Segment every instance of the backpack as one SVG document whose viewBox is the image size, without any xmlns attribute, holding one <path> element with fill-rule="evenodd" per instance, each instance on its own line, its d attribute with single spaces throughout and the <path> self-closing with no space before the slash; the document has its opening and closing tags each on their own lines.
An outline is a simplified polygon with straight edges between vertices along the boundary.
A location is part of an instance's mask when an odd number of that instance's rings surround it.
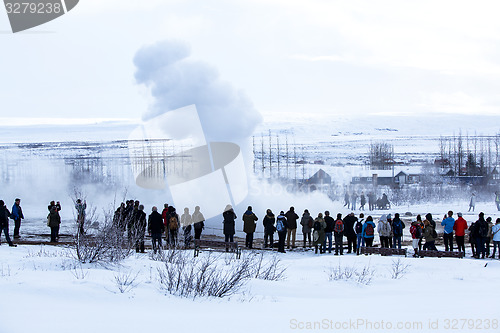
<svg viewBox="0 0 500 333">
<path fill-rule="evenodd" d="M 362 233 L 362 229 L 363 225 L 362 222 L 357 222 L 355 228 L 355 230 L 356 234 L 360 234 Z"/>
<path fill-rule="evenodd" d="M 342 220 L 338 219 L 340 220 L 337 220 L 335 224 L 334 231 L 337 233 L 342 233 L 344 230 L 344 226 Z"/>
<path fill-rule="evenodd" d="M 482 237 L 487 237 L 488 233 L 488 228 L 489 230 L 487 223 L 483 222 L 479 224 L 478 233 L 479 236 Z"/>
<path fill-rule="evenodd" d="M 402 222 L 399 220 L 398 220 L 394 222 L 393 225 L 394 236 L 401 236 L 402 234 Z"/>
<path fill-rule="evenodd" d="M 285 225 L 284 227 L 283 219 L 282 218 L 278 218 L 277 220 L 276 229 L 278 232 L 282 232 L 285 231 Z"/>
<path fill-rule="evenodd" d="M 432 227 L 432 237 L 436 239 L 438 236 L 437 232 L 436 232 L 435 228 Z"/>
<path fill-rule="evenodd" d="M 171 216 L 169 219 L 169 223 L 168 225 L 170 230 L 177 230 L 178 228 L 178 222 L 176 217 L 175 216 Z"/>
<path fill-rule="evenodd" d="M 313 230 L 314 229 L 316 231 L 320 231 L 321 229 L 321 223 L 318 221 L 317 220 L 314 224 Z"/>
<path fill-rule="evenodd" d="M 422 237 L 422 229 L 419 224 L 418 226 L 417 224 L 415 232 L 415 237 L 418 239 Z"/>
<path fill-rule="evenodd" d="M 370 223 L 366 223 L 365 231 L 365 235 L 368 236 L 374 236 L 374 228 L 372 224 Z"/>
</svg>

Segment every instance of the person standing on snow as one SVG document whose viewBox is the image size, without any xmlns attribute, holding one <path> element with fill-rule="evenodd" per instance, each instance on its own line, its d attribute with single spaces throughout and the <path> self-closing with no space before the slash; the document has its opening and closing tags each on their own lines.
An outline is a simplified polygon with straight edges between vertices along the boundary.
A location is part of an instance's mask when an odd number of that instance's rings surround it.
<svg viewBox="0 0 500 333">
<path fill-rule="evenodd" d="M 81 235 L 85 233 L 84 228 L 85 219 L 86 215 L 86 210 L 87 206 L 85 200 L 82 204 L 81 198 L 76 200 L 75 208 L 77 212 L 77 217 L 78 231 Z"/>
<path fill-rule="evenodd" d="M 387 219 L 387 215 L 383 214 L 380 218 L 378 224 L 377 229 L 380 239 L 380 244 L 382 248 L 389 248 L 389 240 L 391 232 L 391 228 L 390 224 Z"/>
<path fill-rule="evenodd" d="M 306 247 L 306 243 L 307 239 L 309 240 L 309 244 L 310 248 L 312 246 L 311 237 L 311 232 L 313 225 L 313 220 L 309 213 L 309 212 L 306 208 L 303 213 L 300 224 L 302 225 L 303 241 L 303 246 L 304 250 Z"/>
<path fill-rule="evenodd" d="M 247 248 L 252 249 L 253 247 L 253 239 L 254 233 L 256 229 L 256 221 L 258 221 L 257 217 L 252 210 L 252 206 L 248 206 L 247 210 L 243 215 L 242 219 L 244 224 L 243 225 L 243 230 L 246 234 L 246 238 L 245 245 Z"/>
<path fill-rule="evenodd" d="M 338 212 L 334 227 L 335 252 L 335 255 L 343 255 L 343 243 L 344 227 L 344 223 L 342 219 L 342 214 Z"/>
<path fill-rule="evenodd" d="M 437 249 L 435 246 L 436 233 L 434 228 L 428 219 L 427 219 L 423 221 L 424 225 L 423 236 L 425 240 L 425 243 L 423 247 L 424 250 L 430 250 L 437 251 Z"/>
<path fill-rule="evenodd" d="M 184 246 L 185 248 L 189 248 L 192 237 L 191 233 L 192 227 L 192 218 L 188 207 L 184 207 L 184 213 L 181 217 L 181 223 L 184 236 Z"/>
<path fill-rule="evenodd" d="M 162 234 L 164 233 L 165 227 L 163 223 L 162 217 L 160 213 L 158 213 L 156 206 L 152 206 L 152 212 L 148 218 L 148 232 L 152 238 L 152 243 L 153 253 L 156 254 L 159 250 L 161 253 L 162 245 Z"/>
<path fill-rule="evenodd" d="M 458 252 L 464 252 L 465 254 L 465 232 L 468 228 L 468 226 L 466 220 L 462 217 L 462 213 L 458 212 L 458 218 L 455 222 L 453 229 L 455 232 L 455 239 L 457 244 L 458 250 Z"/>
<path fill-rule="evenodd" d="M 322 213 L 319 213 L 317 218 L 314 220 L 314 224 L 313 226 L 314 230 L 313 237 L 313 243 L 315 247 L 315 254 L 319 253 L 318 252 L 318 247 L 320 251 L 320 254 L 324 253 L 323 250 L 322 246 L 325 239 L 325 232 L 326 224 Z"/>
<path fill-rule="evenodd" d="M 373 246 L 374 234 L 376 227 L 374 222 L 372 216 L 368 216 L 365 223 L 363 225 L 362 234 L 366 247 L 371 247 Z"/>
<path fill-rule="evenodd" d="M 14 247 L 18 246 L 12 242 L 9 235 L 9 218 L 11 214 L 10 213 L 5 205 L 4 201 L 0 199 L 0 238 L 1 236 L 2 230 L 4 233 L 9 246 Z"/>
<path fill-rule="evenodd" d="M 476 196 L 474 192 L 471 195 L 469 206 L 469 210 L 468 211 L 470 212 L 472 208 L 473 213 L 475 209 L 476 200 Z"/>
<path fill-rule="evenodd" d="M 350 196 L 348 192 L 349 191 L 346 191 L 344 197 L 344 207 L 348 206 L 347 207 L 349 210 L 350 204 Z"/>
<path fill-rule="evenodd" d="M 264 248 L 267 248 L 269 243 L 269 247 L 273 248 L 273 238 L 275 230 L 275 217 L 271 210 L 272 209 L 267 209 L 265 217 L 263 218 L 264 234 Z"/>
<path fill-rule="evenodd" d="M 13 219 L 15 224 L 13 238 L 14 236 L 14 239 L 20 238 L 19 232 L 21 223 L 21 219 L 24 219 L 23 213 L 20 204 L 21 199 L 17 198 L 16 198 L 12 208 L 11 218 Z"/>
<path fill-rule="evenodd" d="M 448 215 L 448 216 L 445 214 L 443 219 L 441 223 L 442 226 L 444 226 L 444 232 L 443 236 L 445 247 L 445 251 L 453 251 L 453 232 L 455 221 L 456 220 L 452 217 L 454 212 L 450 211 L 449 210 Z"/>
<path fill-rule="evenodd" d="M 352 195 L 351 196 L 351 210 L 356 210 L 356 203 L 358 196 L 356 192 L 357 191 L 353 191 Z"/>
<path fill-rule="evenodd" d="M 133 227 L 134 229 L 135 243 L 136 253 L 140 252 L 145 253 L 144 239 L 147 225 L 146 218 L 146 214 L 144 211 L 144 207 L 141 203 L 137 208 L 137 210 L 134 214 L 134 223 Z"/>
<path fill-rule="evenodd" d="M 366 202 L 366 198 L 363 192 L 362 192 L 360 196 L 360 206 L 359 210 L 365 210 L 364 205 L 365 207 Z"/>
<path fill-rule="evenodd" d="M 296 231 L 297 227 L 297 221 L 300 217 L 295 213 L 293 205 L 285 215 L 287 222 L 288 226 L 287 227 L 287 247 L 288 249 L 293 248 L 295 248 Z M 290 246 L 290 237 L 292 241 Z"/>
<path fill-rule="evenodd" d="M 500 211 L 500 192 L 498 191 L 496 191 L 495 194 L 495 203 L 498 211 Z"/>
<path fill-rule="evenodd" d="M 235 220 L 237 217 L 231 205 L 227 205 L 224 210 L 223 215 L 223 232 L 225 236 L 225 242 L 234 242 L 235 226 Z"/>
<path fill-rule="evenodd" d="M 325 215 L 324 219 L 326 224 L 325 231 L 325 239 L 323 243 L 323 252 L 326 253 L 326 244 L 328 240 L 328 252 L 331 253 L 332 251 L 332 240 L 333 232 L 335 221 L 330 215 L 330 211 L 325 211 Z"/>
<path fill-rule="evenodd" d="M 280 213 L 277 218 L 276 221 L 276 229 L 278 233 L 278 252 L 283 253 L 285 253 L 285 242 L 287 231 L 288 226 L 286 217 L 284 211 L 280 211 Z"/>
<path fill-rule="evenodd" d="M 500 218 L 497 218 L 496 223 L 492 228 L 493 246 L 493 252 L 490 258 L 494 258 L 496 253 L 496 251 L 497 247 L 499 251 L 499 255 L 498 259 L 500 259 Z"/>
<path fill-rule="evenodd" d="M 180 224 L 180 220 L 179 216 L 176 212 L 176 208 L 172 206 L 168 206 L 168 212 L 167 217 L 168 221 L 167 228 L 169 236 L 169 246 L 176 248 L 175 247 L 177 242 L 178 232 Z"/>
<path fill-rule="evenodd" d="M 204 223 L 205 219 L 203 215 L 200 210 L 200 206 L 196 206 L 193 215 L 192 214 L 192 219 L 194 230 L 195 235 L 194 236 L 195 239 L 200 239 L 201 237 L 202 232 L 204 228 Z"/>
<path fill-rule="evenodd" d="M 57 206 L 53 205 L 48 216 L 48 221 L 47 225 L 50 227 L 51 231 L 51 242 L 54 243 L 58 241 L 59 235 L 59 231 L 61 222 L 61 218 L 59 214 L 59 210 Z"/>
<path fill-rule="evenodd" d="M 403 221 L 401 221 L 399 213 L 395 213 L 395 217 L 392 223 L 393 229 L 393 243 L 392 247 L 395 248 L 401 249 L 401 243 L 403 235 L 403 231 L 405 227 L 405 225 Z M 397 243 L 398 245 L 395 244 Z"/>
<path fill-rule="evenodd" d="M 411 225 L 410 229 L 410 233 L 412 237 L 412 246 L 414 250 L 414 253 L 413 257 L 418 257 L 418 243 L 420 238 L 422 234 L 422 230 L 418 221 L 414 221 Z"/>
<path fill-rule="evenodd" d="M 477 250 L 476 249 L 476 254 L 475 258 L 478 259 L 480 258 L 484 259 L 486 255 L 486 251 L 485 247 L 486 239 L 488 232 L 488 225 L 485 219 L 484 218 L 484 214 L 482 211 L 479 215 L 479 219 L 475 222 L 474 232 L 475 234 Z"/>
<path fill-rule="evenodd" d="M 352 212 L 346 216 L 343 220 L 344 228 L 343 235 L 347 238 L 348 244 L 348 249 L 347 253 L 351 253 L 356 251 L 357 236 L 354 230 L 354 226 L 358 219 L 355 217 L 353 212 Z"/>
<path fill-rule="evenodd" d="M 486 254 L 489 258 L 490 254 L 490 245 L 492 237 L 492 226 L 493 228 L 492 218 L 490 217 L 489 216 L 486 220 L 486 221 L 488 225 L 488 233 L 486 239 Z"/>
<path fill-rule="evenodd" d="M 359 220 L 357 221 L 355 226 L 354 228 L 356 235 L 357 243 L 356 250 L 356 254 L 359 255 L 360 253 L 360 247 L 364 247 L 365 245 L 364 239 L 362 234 L 364 219 L 364 215 L 362 212 L 359 216 Z"/>
</svg>

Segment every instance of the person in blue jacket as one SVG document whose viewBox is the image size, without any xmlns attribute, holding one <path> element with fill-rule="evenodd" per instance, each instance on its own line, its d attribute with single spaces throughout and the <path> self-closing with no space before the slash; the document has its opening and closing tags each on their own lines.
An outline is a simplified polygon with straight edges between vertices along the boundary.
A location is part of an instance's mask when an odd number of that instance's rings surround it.
<svg viewBox="0 0 500 333">
<path fill-rule="evenodd" d="M 372 247 L 373 245 L 374 235 L 376 228 L 376 226 L 374 222 L 372 216 L 368 216 L 365 223 L 363 224 L 362 233 L 366 246 L 367 247 Z"/>
<path fill-rule="evenodd" d="M 23 213 L 20 204 L 21 199 L 17 198 L 16 198 L 14 204 L 12 208 L 11 218 L 13 219 L 15 224 L 13 237 L 16 238 L 14 239 L 20 238 L 19 231 L 21 223 L 21 219 L 24 219 Z"/>
<path fill-rule="evenodd" d="M 442 226 L 444 226 L 444 232 L 443 237 L 445 245 L 445 251 L 453 251 L 453 228 L 455 223 L 455 219 L 451 216 L 453 216 L 453 212 L 449 210 L 448 215 L 449 216 L 444 215 L 443 221 L 441 223 Z"/>
</svg>

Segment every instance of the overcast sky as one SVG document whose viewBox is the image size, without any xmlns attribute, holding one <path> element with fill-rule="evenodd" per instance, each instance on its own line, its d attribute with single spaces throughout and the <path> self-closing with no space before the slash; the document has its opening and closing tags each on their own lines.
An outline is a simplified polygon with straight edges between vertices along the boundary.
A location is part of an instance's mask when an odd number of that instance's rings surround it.
<svg viewBox="0 0 500 333">
<path fill-rule="evenodd" d="M 164 40 L 179 40 L 190 45 L 190 57 L 217 69 L 220 78 L 243 92 L 259 112 L 319 112 L 343 114 L 391 113 L 396 114 L 432 112 L 488 114 L 500 115 L 500 1 L 416 1 L 388 0 L 384 1 L 270 0 L 187 1 L 151 0 L 81 0 L 77 7 L 61 18 L 23 33 L 11 34 L 6 11 L 0 7 L 0 117 L 140 118 L 153 103 L 148 88 L 135 82 L 134 56 L 140 48 Z"/>
</svg>

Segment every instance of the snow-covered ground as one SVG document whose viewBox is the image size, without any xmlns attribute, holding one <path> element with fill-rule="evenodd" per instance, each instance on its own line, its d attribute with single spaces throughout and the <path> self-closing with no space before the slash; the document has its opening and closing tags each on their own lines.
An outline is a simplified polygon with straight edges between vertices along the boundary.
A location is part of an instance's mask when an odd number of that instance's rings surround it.
<svg viewBox="0 0 500 333">
<path fill-rule="evenodd" d="M 72 332 L 141 332 L 165 330 L 169 332 L 272 332 L 315 331 L 374 332 L 378 331 L 413 332 L 481 331 L 498 332 L 498 310 L 495 305 L 500 274 L 500 261 L 463 259 L 365 256 L 345 255 L 341 257 L 330 255 L 315 255 L 311 252 L 289 252 L 278 257 L 286 268 L 285 279 L 278 281 L 251 279 L 239 292 L 228 298 L 198 298 L 194 300 L 166 294 L 158 283 L 157 268 L 163 264 L 150 259 L 149 254 L 134 254 L 119 265 L 106 266 L 87 264 L 80 267 L 72 257 L 69 249 L 50 246 L 22 246 L 11 248 L 3 244 L 0 248 L 1 332 L 15 333 L 38 332 L 43 333 Z M 356 275 L 346 280 L 330 280 L 331 271 L 339 267 L 360 272 L 364 267 L 372 278 L 369 284 L 357 282 Z M 115 280 L 128 274 L 137 275 L 136 286 L 121 294 Z M 393 269 L 398 261 L 407 269 L 398 279 L 393 279 Z M 221 253 L 218 262 L 223 265 L 230 256 Z M 274 254 L 265 252 L 265 260 L 270 260 Z"/>
</svg>

